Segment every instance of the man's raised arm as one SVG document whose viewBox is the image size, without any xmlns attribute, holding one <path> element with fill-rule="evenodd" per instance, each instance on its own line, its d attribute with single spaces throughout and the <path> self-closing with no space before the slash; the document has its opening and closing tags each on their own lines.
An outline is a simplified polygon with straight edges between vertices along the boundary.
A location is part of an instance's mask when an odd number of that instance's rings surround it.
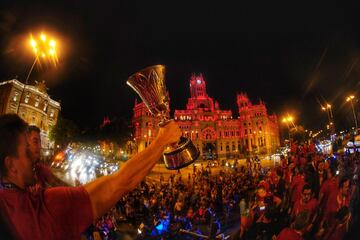
<svg viewBox="0 0 360 240">
<path fill-rule="evenodd" d="M 170 123 L 160 128 L 158 134 L 153 142 L 144 150 L 135 155 L 121 167 L 121 169 L 112 175 L 100 177 L 94 181 L 89 183 L 84 186 L 90 197 L 93 212 L 94 220 L 100 217 L 107 212 L 110 208 L 114 206 L 119 199 L 125 194 L 135 188 L 151 170 L 161 157 L 163 152 L 168 145 L 178 142 L 181 135 L 181 131 L 179 127 L 175 122 L 171 121 Z"/>
</svg>

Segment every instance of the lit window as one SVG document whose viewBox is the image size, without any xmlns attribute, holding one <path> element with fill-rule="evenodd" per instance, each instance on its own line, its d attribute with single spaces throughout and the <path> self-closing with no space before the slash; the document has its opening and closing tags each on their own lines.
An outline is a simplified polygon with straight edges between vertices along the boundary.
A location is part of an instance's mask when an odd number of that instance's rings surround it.
<svg viewBox="0 0 360 240">
<path fill-rule="evenodd" d="M 51 110 L 50 115 L 51 118 L 54 117 L 54 110 Z"/>
<path fill-rule="evenodd" d="M 24 99 L 25 103 L 27 103 L 29 102 L 30 94 L 31 93 L 27 93 L 25 97 L 25 101 Z"/>
<path fill-rule="evenodd" d="M 201 84 L 201 80 L 199 79 L 197 79 L 197 84 Z"/>
<path fill-rule="evenodd" d="M 16 102 L 18 97 L 18 92 L 15 92 L 14 94 L 13 101 Z"/>
<path fill-rule="evenodd" d="M 44 106 L 43 111 L 46 111 L 47 110 L 48 102 L 44 102 Z"/>
<path fill-rule="evenodd" d="M 36 97 L 35 106 L 36 107 L 38 107 L 39 106 L 40 98 L 41 97 Z"/>
</svg>

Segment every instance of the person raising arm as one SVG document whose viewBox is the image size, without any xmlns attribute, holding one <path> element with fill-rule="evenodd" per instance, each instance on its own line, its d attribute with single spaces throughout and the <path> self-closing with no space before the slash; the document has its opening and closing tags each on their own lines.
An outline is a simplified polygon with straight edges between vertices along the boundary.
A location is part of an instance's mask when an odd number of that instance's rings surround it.
<svg viewBox="0 0 360 240">
<path fill-rule="evenodd" d="M 75 187 L 62 187 L 42 188 L 38 191 L 34 192 L 29 191 L 29 187 L 36 183 L 36 159 L 31 157 L 32 153 L 29 146 L 27 124 L 15 114 L 0 115 L 0 215 L 2 219 L 0 228 L 8 231 L 14 239 L 79 239 L 81 234 L 92 222 L 100 217 L 109 210 L 125 194 L 135 188 L 140 181 L 146 176 L 161 157 L 166 146 L 177 142 L 181 134 L 181 130 L 175 122 L 171 122 L 160 128 L 158 134 L 149 147 L 133 156 L 119 171 L 111 175 L 99 178 L 83 186 Z"/>
</svg>

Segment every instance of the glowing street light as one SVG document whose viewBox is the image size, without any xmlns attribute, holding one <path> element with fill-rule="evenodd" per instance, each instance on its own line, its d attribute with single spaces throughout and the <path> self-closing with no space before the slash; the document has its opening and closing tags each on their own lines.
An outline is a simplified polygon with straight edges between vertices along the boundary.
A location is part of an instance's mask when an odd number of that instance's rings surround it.
<svg viewBox="0 0 360 240">
<path fill-rule="evenodd" d="M 41 64 L 40 60 L 40 56 L 43 61 L 47 61 L 56 66 L 58 62 L 57 47 L 57 43 L 55 39 L 46 35 L 45 33 L 41 33 L 37 39 L 36 36 L 30 35 L 29 44 L 35 56 L 35 59 L 27 76 L 26 80 L 26 84 L 28 84 L 28 80 L 31 74 L 36 63 L 39 62 L 39 64 Z"/>
<path fill-rule="evenodd" d="M 328 119 L 329 123 L 330 126 L 331 124 L 331 129 L 329 128 L 327 128 L 333 132 L 335 131 L 335 127 L 333 123 L 333 116 L 332 109 L 332 105 L 328 103 L 326 103 L 326 105 L 321 107 L 322 110 L 327 112 Z"/>
<path fill-rule="evenodd" d="M 294 117 L 290 115 L 288 115 L 288 116 L 283 118 L 282 122 L 286 123 L 287 124 L 291 123 L 295 129 L 295 127 L 296 127 L 294 123 Z"/>
<path fill-rule="evenodd" d="M 355 99 L 354 95 L 351 95 L 347 97 L 346 100 L 348 103 L 349 101 L 351 105 L 354 118 L 355 126 L 355 131 L 357 131 L 358 127 L 357 121 L 357 117 L 354 109 L 353 100 Z"/>
<path fill-rule="evenodd" d="M 282 122 L 286 124 L 288 128 L 289 132 L 288 130 L 289 134 L 289 139 L 291 138 L 290 123 L 292 124 L 295 129 L 296 129 L 296 127 L 294 123 L 294 117 L 288 114 L 287 116 L 282 119 Z"/>
</svg>

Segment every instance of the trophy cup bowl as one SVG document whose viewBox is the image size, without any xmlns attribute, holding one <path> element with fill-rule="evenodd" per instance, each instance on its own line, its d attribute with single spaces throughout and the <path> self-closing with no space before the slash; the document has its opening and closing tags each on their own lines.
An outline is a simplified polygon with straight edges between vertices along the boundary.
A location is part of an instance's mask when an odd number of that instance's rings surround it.
<svg viewBox="0 0 360 240">
<path fill-rule="evenodd" d="M 172 120 L 166 118 L 169 111 L 169 99 L 165 84 L 165 65 L 154 65 L 135 73 L 128 78 L 127 83 L 138 94 L 149 110 L 153 115 L 161 118 L 160 127 L 165 125 Z M 200 153 L 190 139 L 183 137 L 182 136 L 176 146 L 168 146 L 163 155 L 166 168 L 173 170 L 182 168 L 192 163 L 199 157 Z"/>
</svg>

